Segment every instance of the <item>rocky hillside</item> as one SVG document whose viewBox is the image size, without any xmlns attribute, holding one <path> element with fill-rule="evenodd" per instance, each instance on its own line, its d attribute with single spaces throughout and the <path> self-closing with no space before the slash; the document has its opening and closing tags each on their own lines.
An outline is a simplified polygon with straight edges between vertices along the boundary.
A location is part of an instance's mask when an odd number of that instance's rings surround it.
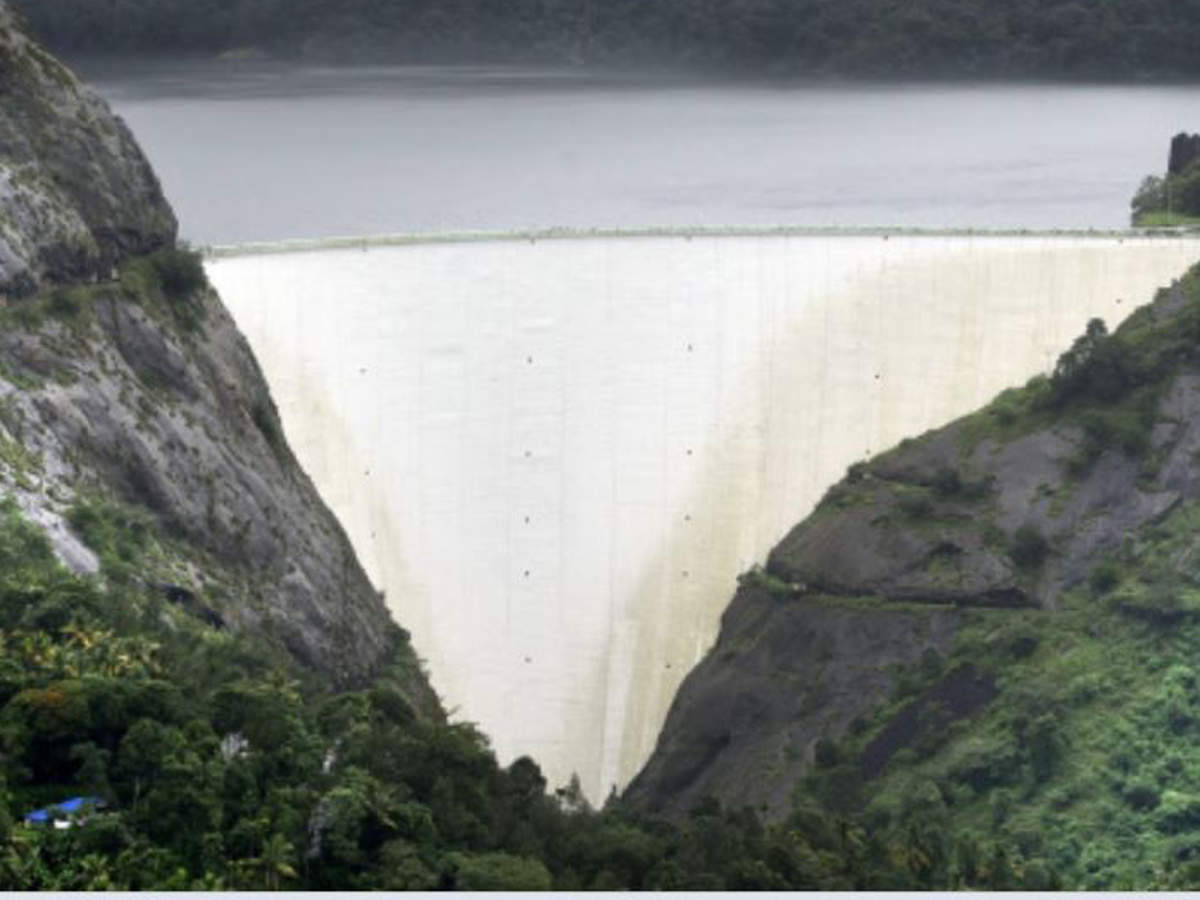
<svg viewBox="0 0 1200 900">
<path fill-rule="evenodd" d="M 345 536 L 288 449 L 265 382 L 244 339 L 207 283 L 197 257 L 175 246 L 175 220 L 152 171 L 123 123 L 65 68 L 28 39 L 7 5 L 0 2 L 0 296 L 8 302 L 0 317 L 0 485 L 49 535 L 60 557 L 77 571 L 97 571 L 103 560 L 81 540 L 77 514 L 83 503 L 147 512 L 163 552 L 153 575 L 165 593 L 224 627 L 255 630 L 338 684 L 360 683 L 374 672 L 401 636 L 355 558 Z M 438 704 L 419 677 L 411 687 L 420 704 L 432 710 Z"/>
<path fill-rule="evenodd" d="M 1200 824 L 1184 815 L 1160 821 L 1169 796 L 1177 807 L 1200 793 L 1200 759 L 1193 759 L 1197 678 L 1191 667 L 1200 643 L 1200 534 L 1193 526 L 1200 503 L 1200 272 L 1196 269 L 1136 312 L 1112 336 L 1095 320 L 1048 376 L 1004 393 L 980 411 L 855 467 L 772 552 L 764 569 L 748 573 L 724 617 L 718 643 L 680 688 L 653 757 L 625 794 L 631 808 L 678 817 L 708 795 L 729 804 L 748 802 L 774 819 L 790 814 L 796 801 L 895 825 L 921 784 L 950 832 L 988 820 L 997 801 L 1022 811 L 1031 829 L 1056 820 L 1095 829 L 1086 840 L 1116 842 L 1115 861 L 1151 871 L 1172 836 Z M 1115 868 L 1086 869 L 1076 830 L 1074 850 L 1060 845 L 1055 870 L 1094 887 L 1120 885 Z M 1113 822 L 1125 818 L 1144 841 L 1115 836 Z M 985 832 L 1009 827 L 1007 810 Z"/>
<path fill-rule="evenodd" d="M 125 126 L 97 95 L 83 87 L 65 67 L 28 38 L 10 7 L 0 3 L 0 282 L 0 297 L 24 296 L 51 284 L 110 279 L 122 258 L 174 245 L 176 220 L 163 197 L 156 177 Z"/>
</svg>

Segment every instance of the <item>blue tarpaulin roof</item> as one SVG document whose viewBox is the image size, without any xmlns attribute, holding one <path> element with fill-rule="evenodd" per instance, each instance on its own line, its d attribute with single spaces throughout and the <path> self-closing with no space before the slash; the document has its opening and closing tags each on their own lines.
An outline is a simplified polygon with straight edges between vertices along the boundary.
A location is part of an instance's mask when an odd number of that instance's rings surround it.
<svg viewBox="0 0 1200 900">
<path fill-rule="evenodd" d="M 48 807 L 31 812 L 24 817 L 24 821 L 28 823 L 46 823 L 55 819 L 76 814 L 88 806 L 98 808 L 106 805 L 104 799 L 97 797 L 74 797 Z"/>
</svg>

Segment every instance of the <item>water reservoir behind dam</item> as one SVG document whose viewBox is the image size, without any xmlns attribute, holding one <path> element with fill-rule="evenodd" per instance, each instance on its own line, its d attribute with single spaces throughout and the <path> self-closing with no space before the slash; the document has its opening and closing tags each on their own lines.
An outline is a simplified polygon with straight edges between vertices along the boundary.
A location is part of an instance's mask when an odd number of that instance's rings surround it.
<svg viewBox="0 0 1200 900">
<path fill-rule="evenodd" d="M 446 705 L 490 734 L 502 762 L 529 753 L 557 786 L 576 772 L 594 801 L 627 782 L 648 756 L 679 681 L 709 648 L 739 574 L 760 560 L 789 527 L 804 517 L 848 465 L 986 402 L 999 391 L 1047 369 L 1094 315 L 1113 325 L 1200 258 L 1200 238 L 1189 236 L 772 233 L 379 242 L 336 247 L 246 248 L 210 259 L 209 274 L 256 351 L 271 386 L 293 449 L 347 529 L 364 564 L 423 657 Z"/>
</svg>

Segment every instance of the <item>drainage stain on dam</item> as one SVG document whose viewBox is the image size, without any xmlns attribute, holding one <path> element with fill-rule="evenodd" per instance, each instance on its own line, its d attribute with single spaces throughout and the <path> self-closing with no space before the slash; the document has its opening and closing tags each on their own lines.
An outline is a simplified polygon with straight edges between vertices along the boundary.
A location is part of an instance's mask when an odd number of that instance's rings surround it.
<svg viewBox="0 0 1200 900">
<path fill-rule="evenodd" d="M 1094 315 L 1113 326 L 1200 257 L 1200 237 L 1188 236 L 827 233 L 698 234 L 353 243 L 220 253 L 208 261 L 209 275 L 247 336 L 270 382 L 290 444 L 347 531 L 367 570 L 412 638 L 447 706 L 491 735 L 501 763 L 530 754 L 556 786 L 576 772 L 593 802 L 629 780 L 648 757 L 678 684 L 711 645 L 739 573 L 753 566 L 853 463 L 983 404 L 1004 388 L 1046 371 Z"/>
</svg>

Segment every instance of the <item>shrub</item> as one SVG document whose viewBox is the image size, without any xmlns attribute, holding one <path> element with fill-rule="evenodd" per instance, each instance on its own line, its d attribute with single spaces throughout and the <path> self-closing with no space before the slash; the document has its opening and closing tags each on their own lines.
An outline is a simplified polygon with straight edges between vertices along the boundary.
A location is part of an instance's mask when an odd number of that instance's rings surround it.
<svg viewBox="0 0 1200 900">
<path fill-rule="evenodd" d="M 1020 755 L 1012 736 L 1007 734 L 980 735 L 969 738 L 958 747 L 949 767 L 949 775 L 957 781 L 968 785 L 978 793 L 993 787 L 1011 782 L 1018 774 L 1020 767 Z"/>
<path fill-rule="evenodd" d="M 1040 635 L 1030 623 L 1019 623 L 1006 631 L 1001 641 L 1001 647 L 1014 659 L 1024 659 L 1033 653 L 1040 644 Z"/>
<path fill-rule="evenodd" d="M 997 397 L 986 410 L 1002 426 L 1012 425 L 1020 416 L 1019 400 L 1014 389 L 1008 389 Z"/>
<path fill-rule="evenodd" d="M 842 755 L 837 743 L 827 738 L 823 737 L 816 742 L 814 750 L 814 760 L 816 765 L 821 768 L 828 768 L 838 765 L 842 760 Z"/>
<path fill-rule="evenodd" d="M 1026 740 L 1030 763 L 1034 777 L 1037 782 L 1046 781 L 1053 773 L 1064 752 L 1064 745 L 1057 720 L 1053 715 L 1045 714 L 1036 718 L 1027 731 Z"/>
<path fill-rule="evenodd" d="M 1136 811 L 1145 811 L 1152 810 L 1158 806 L 1160 801 L 1159 790 L 1148 782 L 1139 780 L 1127 785 L 1122 794 L 1123 799 L 1127 805 Z"/>
<path fill-rule="evenodd" d="M 476 856 L 456 855 L 458 867 L 455 879 L 456 888 L 464 890 L 507 891 L 543 891 L 551 889 L 551 877 L 544 865 L 538 860 L 501 853 L 487 853 Z"/>
<path fill-rule="evenodd" d="M 1016 530 L 1011 539 L 1009 549 L 1009 555 L 1019 568 L 1028 570 L 1037 569 L 1042 565 L 1049 553 L 1049 544 L 1039 530 L 1031 524 L 1025 524 Z"/>
<path fill-rule="evenodd" d="M 52 294 L 47 303 L 47 312 L 56 318 L 68 320 L 76 318 L 82 313 L 83 307 L 79 297 L 71 291 L 66 289 L 59 289 Z"/>
<path fill-rule="evenodd" d="M 1105 561 L 1097 565 L 1090 574 L 1088 579 L 1090 588 L 1095 595 L 1101 595 L 1107 593 L 1117 586 L 1120 580 L 1120 571 L 1117 565 L 1111 561 Z"/>
<path fill-rule="evenodd" d="M 1140 185 L 1131 202 L 1132 211 L 1135 218 L 1154 212 L 1164 211 L 1167 205 L 1166 194 L 1166 181 L 1163 177 L 1155 176 L 1147 176 Z"/>
<path fill-rule="evenodd" d="M 164 293 L 169 299 L 178 301 L 185 300 L 208 284 L 200 253 L 183 244 L 172 248 L 160 250 L 150 256 L 150 263 Z"/>
<path fill-rule="evenodd" d="M 1192 217 L 1200 215 L 1200 167 L 1194 164 L 1183 172 L 1170 174 L 1165 177 L 1149 176 L 1144 179 L 1131 201 L 1132 216 L 1135 224 L 1144 222 L 1148 224 L 1175 223 L 1178 217 Z"/>
<path fill-rule="evenodd" d="M 899 494 L 897 498 L 897 504 L 902 512 L 911 519 L 925 519 L 931 516 L 933 512 L 933 504 L 925 492 L 920 490 L 910 490 Z"/>
<path fill-rule="evenodd" d="M 286 444 L 278 418 L 277 414 L 269 398 L 264 398 L 253 405 L 250 411 L 252 420 L 272 451 L 278 458 L 285 454 Z"/>
<path fill-rule="evenodd" d="M 1081 419 L 1085 435 L 1085 454 L 1095 458 L 1105 449 L 1118 447 L 1128 455 L 1136 457 L 1145 453 L 1149 446 L 1149 429 L 1152 422 L 1147 421 L 1146 410 L 1109 409 L 1105 410 L 1089 410 Z"/>
<path fill-rule="evenodd" d="M 1168 834 L 1177 834 L 1186 830 L 1191 830 L 1200 825 L 1200 796 L 1169 790 L 1162 793 L 1160 803 L 1156 810 L 1156 825 L 1159 830 Z"/>
<path fill-rule="evenodd" d="M 862 802 L 863 774 L 859 765 L 842 764 L 822 770 L 820 777 L 809 783 L 819 801 L 832 813 L 845 814 L 860 807 Z"/>
<path fill-rule="evenodd" d="M 1119 395 L 1126 383 L 1120 357 L 1116 352 L 1104 321 L 1094 317 L 1088 323 L 1084 333 L 1059 358 L 1050 379 L 1049 401 L 1052 406 L 1061 407 L 1073 401 L 1090 398 L 1110 400 Z"/>
<path fill-rule="evenodd" d="M 938 497 L 945 498 L 953 497 L 961 500 L 970 501 L 983 499 L 992 491 L 995 476 L 991 475 L 973 481 L 963 479 L 958 471 L 948 466 L 943 466 L 938 469 L 931 480 L 931 488 Z"/>
<path fill-rule="evenodd" d="M 1133 584 L 1125 583 L 1112 596 L 1112 602 L 1119 611 L 1154 623 L 1163 624 L 1175 623 L 1186 614 L 1179 590 L 1171 584 Z"/>
<path fill-rule="evenodd" d="M 1176 175 L 1168 176 L 1168 183 L 1164 188 L 1170 192 L 1170 203 L 1172 212 L 1194 215 L 1200 214 L 1200 166 L 1193 165 L 1183 172 Z"/>
<path fill-rule="evenodd" d="M 133 577 L 135 567 L 152 543 L 157 524 L 153 516 L 145 510 L 104 500 L 79 500 L 68 513 L 68 522 L 85 544 L 99 556 L 104 573 L 116 582 L 126 583 Z"/>
<path fill-rule="evenodd" d="M 756 565 L 749 571 L 739 575 L 737 579 L 739 586 L 761 589 L 777 597 L 787 597 L 792 595 L 796 592 L 789 583 L 765 570 L 760 566 Z"/>
</svg>

